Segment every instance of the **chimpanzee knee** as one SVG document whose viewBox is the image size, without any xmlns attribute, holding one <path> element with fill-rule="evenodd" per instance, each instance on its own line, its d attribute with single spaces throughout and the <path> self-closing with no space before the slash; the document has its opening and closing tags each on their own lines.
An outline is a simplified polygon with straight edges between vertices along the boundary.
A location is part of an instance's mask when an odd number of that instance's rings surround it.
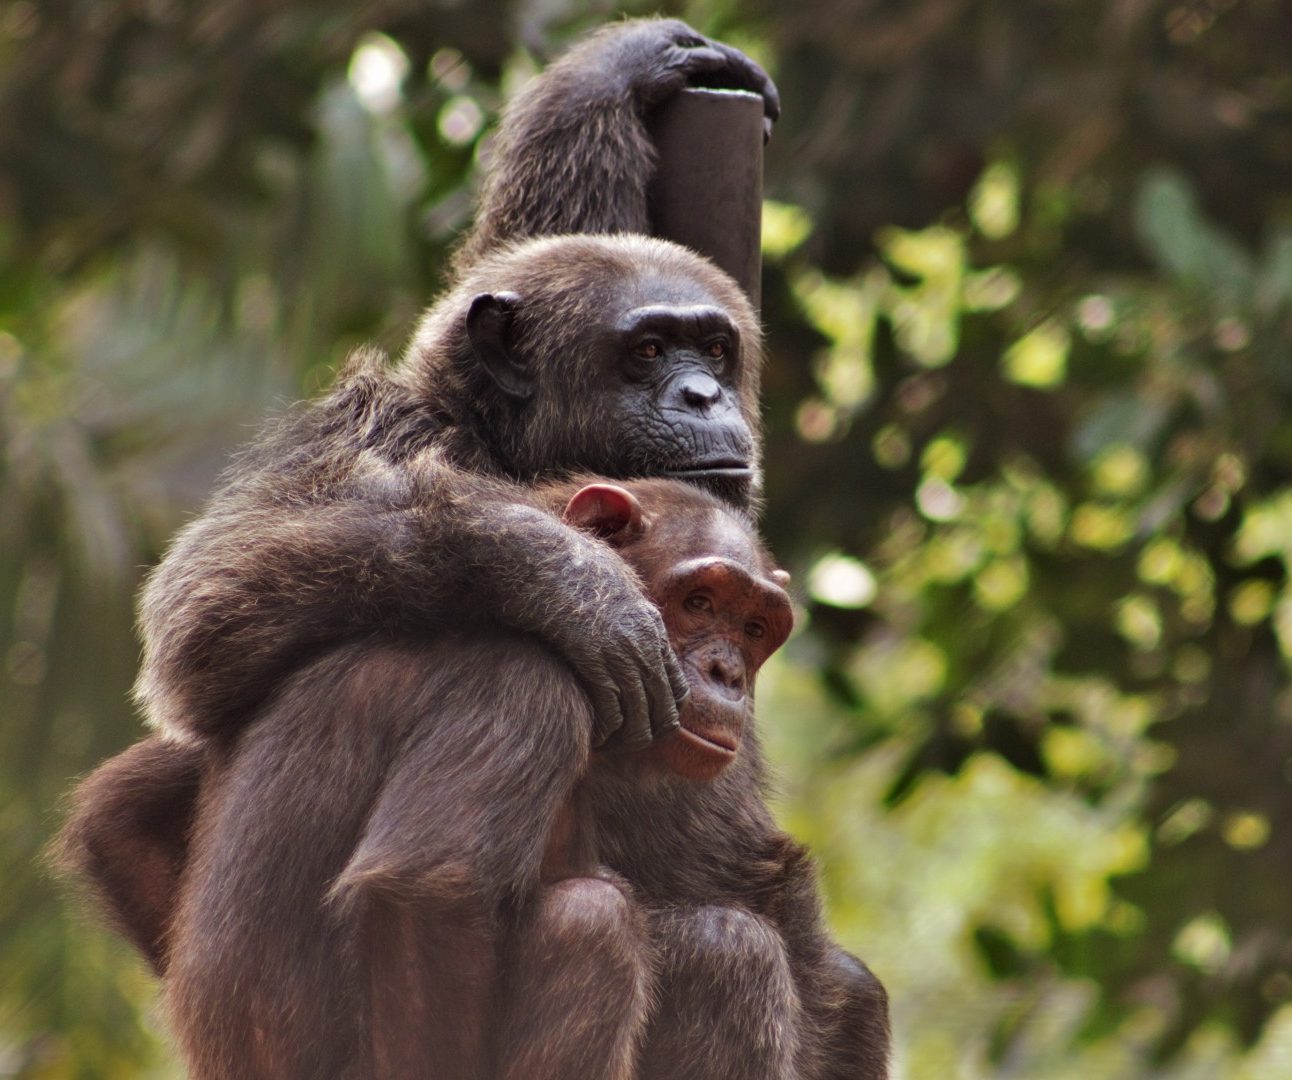
<svg viewBox="0 0 1292 1080">
<path fill-rule="evenodd" d="M 831 951 L 838 979 L 846 989 L 849 998 L 867 1007 L 880 1011 L 887 1016 L 888 1008 L 888 996 L 886 990 L 878 979 L 863 962 L 843 949 L 836 948 Z"/>
<path fill-rule="evenodd" d="M 530 929 L 556 947 L 589 947 L 602 951 L 618 939 L 638 936 L 637 919 L 633 903 L 620 887 L 609 881 L 596 878 L 570 878 L 548 886 L 537 901 Z"/>
<path fill-rule="evenodd" d="M 653 942 L 660 956 L 658 1007 L 653 1015 L 643 1059 L 642 1078 L 703 1077 L 707 1080 L 780 1080 L 793 1076 L 801 1021 L 799 1005 L 785 946 L 780 934 L 765 920 L 740 908 L 710 906 L 660 917 L 652 928 Z"/>
<path fill-rule="evenodd" d="M 789 967 L 784 944 L 778 932 L 762 919 L 742 909 L 733 907 L 707 906 L 698 909 L 674 925 L 679 961 L 697 972 L 725 984 L 733 978 L 746 982 L 777 983 L 789 980 Z"/>
<path fill-rule="evenodd" d="M 645 1022 L 650 994 L 650 965 L 642 919 L 633 899 L 611 881 L 592 878 L 572 878 L 545 887 L 517 928 L 503 994 L 497 1075 L 505 1080 L 588 1077 L 622 1080 L 632 1075 L 634 1054 Z"/>
</svg>

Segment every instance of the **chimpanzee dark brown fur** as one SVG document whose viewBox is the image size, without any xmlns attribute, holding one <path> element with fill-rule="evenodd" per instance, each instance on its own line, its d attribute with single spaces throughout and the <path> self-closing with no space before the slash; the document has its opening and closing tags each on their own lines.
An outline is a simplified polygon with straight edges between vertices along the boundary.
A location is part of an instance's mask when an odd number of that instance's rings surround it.
<svg viewBox="0 0 1292 1080">
<path fill-rule="evenodd" d="M 680 776 L 661 744 L 633 756 L 592 752 L 587 699 L 560 659 L 530 638 L 489 631 L 344 647 L 299 671 L 233 749 L 211 755 L 178 916 L 159 915 L 156 903 L 117 912 L 118 921 L 170 959 L 165 985 L 175 1024 L 195 1077 L 389 1076 L 502 1077 L 884 1077 L 888 1019 L 883 991 L 864 966 L 830 943 L 823 930 L 810 863 L 802 849 L 777 830 L 762 800 L 763 768 L 752 721 L 752 675 L 788 630 L 788 609 L 771 566 L 749 531 L 717 502 L 690 487 L 655 481 L 627 485 L 645 508 L 640 517 L 581 512 L 571 519 L 617 546 L 658 602 L 693 691 L 682 720 L 688 730 L 714 730 L 705 699 L 731 704 L 742 716 L 735 753 L 705 782 Z M 129 778 L 116 763 L 135 755 L 159 765 L 169 749 L 179 797 L 191 798 L 197 750 L 151 740 L 106 766 L 87 783 L 117 815 L 130 798 L 101 796 Z M 68 851 L 102 875 L 106 847 L 153 820 L 137 813 L 116 824 L 91 806 L 70 824 Z M 169 867 L 152 888 L 117 889 L 110 902 L 173 887 Z M 547 506 L 576 505 L 568 485 L 545 493 Z M 158 859 L 136 859 L 116 877 L 151 873 Z M 117 848 L 123 857 L 147 847 L 146 838 Z M 712 646 L 744 635 L 735 653 Z"/>
<path fill-rule="evenodd" d="M 488 620 L 539 636 L 571 663 L 593 701 L 598 743 L 623 726 L 620 742 L 635 747 L 676 726 L 676 699 L 685 692 L 658 618 L 616 563 L 572 531 L 518 503 L 515 487 L 583 470 L 615 477 L 679 475 L 747 506 L 758 490 L 760 327 L 740 288 L 711 264 L 673 244 L 620 233 L 644 229 L 653 158 L 644 127 L 650 107 L 688 82 L 745 87 L 763 93 L 769 115 L 777 111 L 775 88 L 756 64 L 674 20 L 620 23 L 594 35 L 529 85 L 505 119 L 474 232 L 463 246 L 449 292 L 426 314 L 404 358 L 392 371 L 374 353 L 357 356 L 330 395 L 287 416 L 241 458 L 202 516 L 180 534 L 144 589 L 140 616 L 145 658 L 135 693 L 153 726 L 176 737 L 228 739 L 251 720 L 288 672 L 344 642 Z"/>
</svg>

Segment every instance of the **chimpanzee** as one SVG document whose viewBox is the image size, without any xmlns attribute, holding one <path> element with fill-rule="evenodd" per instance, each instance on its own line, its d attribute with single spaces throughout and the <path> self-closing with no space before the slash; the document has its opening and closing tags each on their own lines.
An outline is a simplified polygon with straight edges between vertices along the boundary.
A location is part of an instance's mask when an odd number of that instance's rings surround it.
<svg viewBox="0 0 1292 1080">
<path fill-rule="evenodd" d="M 175 736 L 228 740 L 255 717 L 286 674 L 344 642 L 488 620 L 535 635 L 566 657 L 592 700 L 595 737 L 635 748 L 677 725 L 676 704 L 686 690 L 658 616 L 617 562 L 574 531 L 524 505 L 517 487 L 583 470 L 616 478 L 677 475 L 747 507 L 759 492 L 759 326 L 741 290 L 712 264 L 676 245 L 629 234 L 649 228 L 646 194 L 654 164 L 646 126 L 653 106 L 688 83 L 748 88 L 762 94 L 769 119 L 780 110 L 773 84 L 753 61 L 671 19 L 619 23 L 594 34 L 531 83 L 504 118 L 474 231 L 461 248 L 450 289 L 426 314 L 401 362 L 391 371 L 372 352 L 358 355 L 331 394 L 283 419 L 238 462 L 203 514 L 180 533 L 144 588 L 140 617 L 145 654 L 136 693 L 152 725 Z"/>
<path fill-rule="evenodd" d="M 116 883 L 167 929 L 143 938 L 167 973 L 167 998 L 199 1076 L 339 1075 L 338 1060 L 354 1075 L 490 1074 L 482 1063 L 488 1017 L 510 1026 L 508 1061 L 541 1044 L 521 1029 L 544 1008 L 561 1010 L 568 1035 L 544 1052 L 604 1054 L 608 1076 L 624 1070 L 651 997 L 642 976 L 658 969 L 669 1000 L 645 1033 L 644 1070 L 669 1060 L 671 1035 L 699 1021 L 718 1048 L 748 1036 L 748 1053 L 716 1053 L 705 1067 L 828 1075 L 883 1075 L 884 1007 L 877 983 L 820 939 L 813 892 L 797 849 L 759 837 L 760 821 L 714 817 L 708 800 L 627 822 L 657 859 L 689 853 L 697 868 L 695 890 L 652 908 L 652 866 L 630 883 L 607 847 L 608 877 L 561 878 L 538 888 L 588 824 L 570 797 L 596 746 L 610 773 L 653 739 L 677 738 L 677 705 L 689 691 L 659 616 L 615 553 L 535 504 L 532 484 L 589 468 L 613 477 L 676 476 L 747 508 L 759 495 L 758 326 L 745 298 L 727 276 L 677 245 L 614 233 L 644 229 L 652 156 L 645 133 L 651 107 L 685 83 L 753 88 L 776 116 L 776 92 L 756 64 L 670 20 L 619 24 L 593 37 L 535 81 L 506 117 L 475 230 L 461 249 L 450 290 L 426 315 L 401 363 L 389 372 L 375 353 L 360 354 L 328 396 L 287 416 L 243 456 L 205 513 L 182 533 L 148 583 L 140 610 L 146 655 L 137 693 L 153 724 L 191 747 L 148 741 L 117 775 L 158 768 L 174 752 L 178 791 L 199 792 L 193 833 L 169 826 L 158 772 L 134 807 L 101 775 L 102 802 L 154 830 L 156 881 Z M 619 956 L 627 993 L 613 994 L 614 958 L 561 951 L 561 961 L 600 974 L 607 1014 L 569 1011 L 581 978 L 540 1002 L 493 1001 L 497 989 L 532 984 L 498 974 L 536 972 L 533 954 L 567 907 L 579 918 L 606 908 L 602 879 L 617 888 L 639 947 Z M 667 768 L 701 767 L 661 745 L 642 793 L 684 782 Z M 685 1000 L 731 1004 L 716 1023 L 700 1008 L 665 1023 L 667 1009 Z M 311 904 L 323 866 L 335 866 L 328 902 Z M 710 781 L 685 780 L 716 792 L 739 775 L 734 764 Z M 183 902 L 170 922 L 164 895 L 179 882 Z M 548 1072 L 573 1076 L 581 1064 L 550 1060 Z M 434 800 L 417 803 L 418 780 L 433 779 Z M 686 964 L 711 945 L 724 961 Z M 714 837 L 724 819 L 737 835 Z"/>
<path fill-rule="evenodd" d="M 753 675 L 790 632 L 784 582 L 746 524 L 709 494 L 673 481 L 638 481 L 622 486 L 568 482 L 539 490 L 530 505 L 554 512 L 623 556 L 659 608 L 690 687 L 680 730 L 635 754 L 593 751 L 587 698 L 562 660 L 535 639 L 504 630 L 476 629 L 344 646 L 290 676 L 265 713 L 230 749 L 146 742 L 107 764 L 84 785 L 63 842 L 68 860 L 95 879 L 120 923 L 166 972 L 168 1005 L 194 1077 L 382 1076 L 509 1077 L 884 1077 L 887 1057 L 887 1001 L 874 976 L 826 938 L 807 853 L 776 828 L 763 802 L 763 765 L 752 723 Z M 160 777 L 170 772 L 181 805 L 202 792 L 189 854 L 170 832 Z"/>
</svg>

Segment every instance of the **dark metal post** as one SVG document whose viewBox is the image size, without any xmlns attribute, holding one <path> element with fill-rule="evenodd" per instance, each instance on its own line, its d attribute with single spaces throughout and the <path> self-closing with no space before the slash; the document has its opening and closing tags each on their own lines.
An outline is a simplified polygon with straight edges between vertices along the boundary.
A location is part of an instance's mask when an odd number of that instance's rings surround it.
<svg viewBox="0 0 1292 1080">
<path fill-rule="evenodd" d="M 658 154 L 658 169 L 649 191 L 652 234 L 683 244 L 712 260 L 742 286 L 756 308 L 760 301 L 761 256 L 760 252 L 763 155 L 763 104 L 760 96 L 744 91 L 686 89 L 662 106 L 650 123 Z"/>
</svg>

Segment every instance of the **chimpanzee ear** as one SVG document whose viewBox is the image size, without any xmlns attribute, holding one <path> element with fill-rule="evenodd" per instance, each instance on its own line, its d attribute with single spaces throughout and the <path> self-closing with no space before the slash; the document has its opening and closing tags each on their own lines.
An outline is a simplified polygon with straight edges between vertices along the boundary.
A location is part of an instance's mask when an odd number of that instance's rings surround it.
<svg viewBox="0 0 1292 1080">
<path fill-rule="evenodd" d="M 642 530 L 642 507 L 636 498 L 624 488 L 608 484 L 592 484 L 581 489 L 570 499 L 562 515 L 564 523 L 593 534 L 613 544 L 621 544 L 639 535 Z"/>
<path fill-rule="evenodd" d="M 496 294 L 479 294 L 472 299 L 467 315 L 467 333 L 475 358 L 503 392 L 514 399 L 524 401 L 533 394 L 533 371 L 513 345 L 513 317 L 522 300 L 515 293 L 501 292 Z"/>
</svg>

